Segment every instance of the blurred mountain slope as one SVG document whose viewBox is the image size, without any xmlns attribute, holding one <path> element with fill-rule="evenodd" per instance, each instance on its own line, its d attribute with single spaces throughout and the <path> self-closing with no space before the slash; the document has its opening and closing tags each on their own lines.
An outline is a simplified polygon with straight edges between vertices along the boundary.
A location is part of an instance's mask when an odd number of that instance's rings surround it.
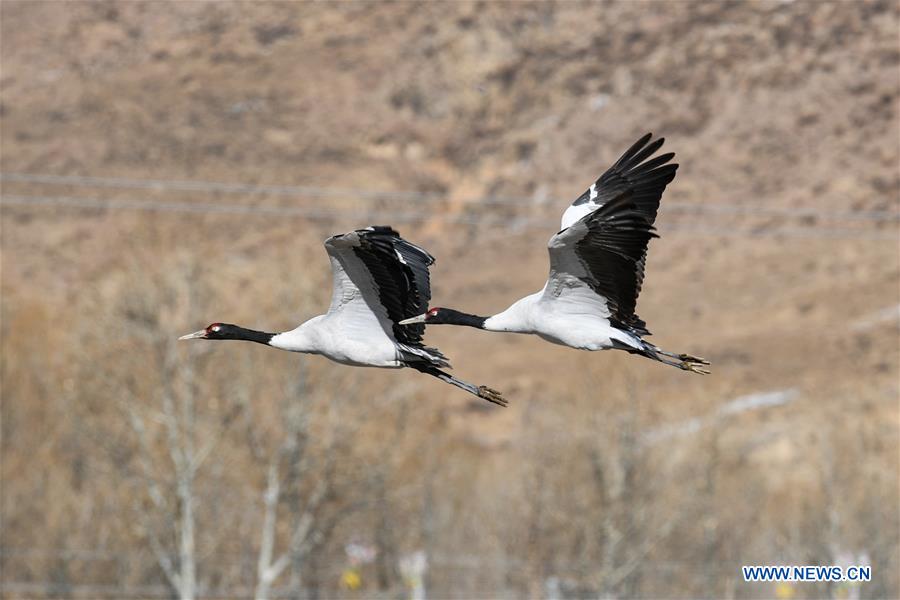
<svg viewBox="0 0 900 600">
<path fill-rule="evenodd" d="M 623 354 L 577 352 L 534 339 L 435 326 L 427 338 L 450 356 L 459 376 L 504 390 L 513 402 L 507 411 L 489 411 L 412 373 L 360 372 L 355 380 L 385 407 L 398 389 L 417 402 L 409 418 L 422 436 L 434 436 L 442 453 L 427 468 L 415 456 L 397 470 L 400 481 L 419 485 L 431 472 L 446 495 L 435 518 L 443 550 L 506 557 L 521 549 L 531 577 L 549 574 L 552 555 L 593 556 L 593 542 L 578 542 L 573 519 L 605 505 L 583 490 L 590 452 L 614 454 L 622 438 L 666 430 L 689 432 L 654 447 L 644 468 L 661 486 L 647 491 L 645 525 L 686 498 L 705 498 L 703 528 L 679 520 L 648 556 L 657 561 L 691 560 L 678 579 L 686 595 L 725 595 L 736 572 L 700 572 L 711 551 L 725 561 L 774 560 L 771 548 L 798 565 L 821 555 L 797 553 L 836 542 L 872 553 L 887 598 L 898 590 L 896 563 L 900 258 L 897 246 L 900 134 L 900 10 L 896 2 L 618 3 L 453 3 L 41 3 L 5 1 L 0 5 L 0 166 L 5 173 L 338 188 L 338 195 L 255 193 L 29 182 L 4 178 L 3 197 L 194 204 L 198 213 L 2 206 L 2 259 L 4 395 L 4 543 L 24 543 L 37 519 L 55 506 L 76 515 L 92 498 L 72 491 L 68 458 L 81 424 L 107 422 L 114 392 L 82 405 L 43 403 L 93 383 L 97 363 L 125 378 L 137 284 L 192 265 L 200 291 L 187 317 L 181 311 L 156 324 L 178 335 L 219 319 L 267 329 L 286 328 L 327 307 L 331 281 L 320 240 L 337 231 L 387 221 L 435 254 L 433 303 L 487 315 L 540 288 L 547 272 L 545 241 L 557 230 L 559 214 L 626 148 L 647 130 L 666 137 L 681 166 L 663 201 L 638 309 L 661 347 L 712 359 L 713 376 L 695 377 Z M 257 375 L 260 399 L 271 397 L 303 357 L 259 355 L 263 348 L 217 347 L 207 360 L 212 374 L 265 359 Z M 533 587 L 486 565 L 468 589 L 454 584 L 449 570 L 434 577 L 439 590 L 485 591 L 501 580 L 520 593 Z M 314 221 L 284 216 L 214 214 L 205 204 L 336 211 Z M 786 404 L 722 416 L 717 410 L 737 397 L 781 390 L 794 394 Z M 29 467 L 34 456 L 58 486 L 50 496 Z M 668 581 L 650 579 L 630 592 L 659 596 Z M 546 514 L 539 512 L 531 478 L 547 482 Z M 416 191 L 400 200 L 367 198 L 364 191 Z M 234 477 L 256 482 L 253 464 L 241 457 Z M 48 532 L 64 537 L 67 520 L 47 521 Z M 402 539 L 417 540 L 417 525 L 404 524 Z M 693 432 L 691 418 L 714 424 Z M 383 448 L 375 432 L 365 447 Z M 376 433 L 396 417 L 388 410 Z"/>
</svg>

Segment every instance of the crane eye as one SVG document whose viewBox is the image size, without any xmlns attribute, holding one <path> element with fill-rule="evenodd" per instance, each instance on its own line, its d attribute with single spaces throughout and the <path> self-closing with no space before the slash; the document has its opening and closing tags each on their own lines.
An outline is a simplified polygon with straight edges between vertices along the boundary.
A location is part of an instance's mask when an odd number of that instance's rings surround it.
<svg viewBox="0 0 900 600">
<path fill-rule="evenodd" d="M 433 308 L 427 312 L 429 317 L 433 317 L 436 316 L 439 311 L 439 308 Z"/>
<path fill-rule="evenodd" d="M 216 323 L 209 326 L 208 330 L 211 332 L 218 332 L 221 328 L 221 324 Z"/>
</svg>

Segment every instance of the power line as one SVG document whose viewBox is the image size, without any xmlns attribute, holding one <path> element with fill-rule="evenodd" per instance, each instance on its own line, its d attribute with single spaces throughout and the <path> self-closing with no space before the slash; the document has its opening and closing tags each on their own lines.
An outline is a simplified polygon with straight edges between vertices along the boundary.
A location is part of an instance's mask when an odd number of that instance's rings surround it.
<svg viewBox="0 0 900 600">
<path fill-rule="evenodd" d="M 444 194 L 415 191 L 382 191 L 360 188 L 334 188 L 314 186 L 280 185 L 269 185 L 249 183 L 235 183 L 195 180 L 138 179 L 115 177 L 73 176 L 45 174 L 0 173 L 0 181 L 76 186 L 81 187 L 190 191 L 232 193 L 236 194 L 323 198 L 345 198 L 352 197 L 379 200 L 404 200 L 437 201 L 446 198 Z M 520 198 L 494 199 L 505 203 L 522 202 Z"/>
<path fill-rule="evenodd" d="M 860 220 L 880 222 L 900 222 L 900 212 L 892 211 L 830 211 L 811 208 L 795 208 L 756 206 L 748 206 L 718 203 L 705 205 L 684 203 L 665 203 L 665 209 L 672 209 L 682 212 L 691 212 L 742 215 L 769 216 L 787 216 L 795 218 L 818 218 L 834 220 Z"/>
<path fill-rule="evenodd" d="M 29 596 L 47 598 L 60 595 L 64 590 L 66 596 L 74 597 L 99 598 L 172 598 L 172 589 L 163 585 L 107 585 L 97 584 L 63 583 L 48 581 L 0 581 L 0 591 Z M 229 594 L 220 597 L 250 597 L 250 593 L 232 594 L 233 590 L 228 590 Z"/>
<path fill-rule="evenodd" d="M 334 188 L 317 186 L 273 185 L 192 180 L 142 179 L 130 178 L 20 173 L 0 173 L 0 181 L 95 188 L 139 189 L 165 191 L 213 192 L 249 195 L 263 195 L 284 197 L 329 198 L 342 199 L 351 198 L 388 201 L 437 202 L 448 199 L 446 194 L 405 190 L 397 191 L 380 191 L 363 188 Z M 730 203 L 703 204 L 666 202 L 666 210 L 695 213 L 770 216 L 782 216 L 794 218 L 818 218 L 834 220 L 860 220 L 880 222 L 900 222 L 900 212 L 887 210 L 845 211 L 765 206 L 748 206 Z M 569 202 L 546 198 L 488 196 L 468 201 L 477 205 L 508 205 L 522 207 L 566 206 Z"/>
<path fill-rule="evenodd" d="M 130 562 L 155 561 L 151 553 L 140 549 L 128 548 L 102 552 L 91 549 L 80 550 L 46 549 L 16 547 L 0 550 L 0 556 L 11 558 L 61 560 L 80 560 L 86 562 Z M 483 556 L 471 557 L 462 557 L 440 553 L 432 553 L 430 562 L 434 565 L 468 568 L 480 568 L 488 566 L 499 567 L 526 567 L 524 560 L 515 558 L 487 557 Z M 215 565 L 229 567 L 240 567 L 257 561 L 253 553 L 237 558 L 219 555 L 214 556 Z M 655 565 L 664 564 L 674 567 L 697 564 L 698 561 L 705 565 L 707 561 L 684 560 L 655 563 Z M 579 563 L 566 561 L 555 563 L 562 567 L 576 567 Z M 721 561 L 717 564 L 731 564 L 726 561 Z M 340 568 L 331 567 L 334 571 L 339 572 Z"/>
<path fill-rule="evenodd" d="M 438 214 L 427 212 L 389 212 L 372 209 L 367 212 L 358 210 L 283 206 L 257 206 L 203 202 L 156 201 L 131 199 L 109 200 L 64 196 L 58 197 L 36 196 L 1 195 L 0 205 L 11 206 L 56 207 L 99 210 L 128 210 L 206 214 L 267 216 L 299 218 L 311 221 L 354 220 L 357 224 L 361 220 L 375 220 L 379 222 L 414 223 L 437 221 L 472 226 L 501 227 L 514 233 L 532 230 L 542 230 L 551 234 L 555 223 L 548 224 L 545 219 L 522 217 L 505 218 L 468 215 Z M 783 238 L 834 239 L 899 240 L 898 233 L 873 232 L 859 229 L 786 227 L 774 229 L 738 230 L 722 227 L 680 226 L 670 226 L 659 229 L 664 234 L 688 234 L 697 236 L 759 238 Z"/>
<path fill-rule="evenodd" d="M 158 201 L 129 199 L 112 201 L 98 199 L 74 197 L 21 196 L 3 194 L 0 198 L 0 204 L 24 206 L 53 206 L 88 209 L 113 210 L 137 210 L 161 212 L 175 212 L 209 214 L 222 214 L 295 217 L 313 221 L 327 221 L 343 218 L 352 218 L 359 220 L 361 216 L 372 214 L 384 221 L 407 222 L 423 222 L 431 220 L 439 220 L 460 224 L 475 225 L 479 224 L 496 225 L 505 225 L 518 219 L 489 218 L 459 215 L 406 212 L 388 212 L 372 209 L 368 211 L 324 208 L 280 206 L 262 206 L 197 202 Z"/>
</svg>

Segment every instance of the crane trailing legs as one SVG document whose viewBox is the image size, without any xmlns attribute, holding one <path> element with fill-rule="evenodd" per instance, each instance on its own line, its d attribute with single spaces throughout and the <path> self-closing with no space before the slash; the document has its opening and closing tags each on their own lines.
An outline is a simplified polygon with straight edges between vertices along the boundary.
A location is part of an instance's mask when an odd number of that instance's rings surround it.
<svg viewBox="0 0 900 600">
<path fill-rule="evenodd" d="M 501 393 L 486 386 L 472 384 L 456 378 L 443 370 L 451 365 L 438 349 L 422 344 L 425 324 L 402 327 L 400 321 L 427 308 L 430 297 L 430 267 L 435 260 L 429 253 L 405 240 L 390 227 L 372 226 L 326 239 L 325 247 L 330 259 L 333 278 L 333 290 L 331 304 L 327 313 L 310 319 L 292 330 L 281 333 L 268 333 L 225 323 L 214 323 L 202 330 L 183 336 L 178 339 L 246 340 L 288 351 L 321 355 L 341 364 L 382 368 L 410 368 L 437 378 L 496 405 L 506 406 L 507 402 Z"/>
<path fill-rule="evenodd" d="M 649 241 L 656 236 L 654 225 L 663 191 L 674 178 L 678 165 L 671 163 L 673 152 L 653 157 L 664 141 L 663 137 L 652 141 L 652 134 L 647 134 L 630 147 L 624 154 L 565 210 L 560 229 L 548 242 L 549 274 L 544 289 L 517 301 L 504 311 L 487 318 L 446 308 L 434 307 L 417 316 L 401 320 L 399 324 L 412 326 L 446 324 L 469 326 L 489 331 L 534 334 L 550 342 L 584 350 L 619 349 L 694 373 L 708 374 L 708 361 L 697 356 L 667 352 L 642 338 L 650 334 L 645 323 L 634 311 L 643 281 Z"/>
</svg>

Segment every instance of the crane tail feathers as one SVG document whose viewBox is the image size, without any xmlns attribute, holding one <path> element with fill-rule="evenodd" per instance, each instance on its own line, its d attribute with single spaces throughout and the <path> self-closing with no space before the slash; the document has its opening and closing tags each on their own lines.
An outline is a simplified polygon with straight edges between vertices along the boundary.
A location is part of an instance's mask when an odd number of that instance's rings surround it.
<svg viewBox="0 0 900 600">
<path fill-rule="evenodd" d="M 438 367 L 452 368 L 447 357 L 436 348 L 423 346 L 398 345 L 401 353 L 401 360 L 408 366 L 413 366 L 416 364 L 426 364 Z"/>
</svg>

